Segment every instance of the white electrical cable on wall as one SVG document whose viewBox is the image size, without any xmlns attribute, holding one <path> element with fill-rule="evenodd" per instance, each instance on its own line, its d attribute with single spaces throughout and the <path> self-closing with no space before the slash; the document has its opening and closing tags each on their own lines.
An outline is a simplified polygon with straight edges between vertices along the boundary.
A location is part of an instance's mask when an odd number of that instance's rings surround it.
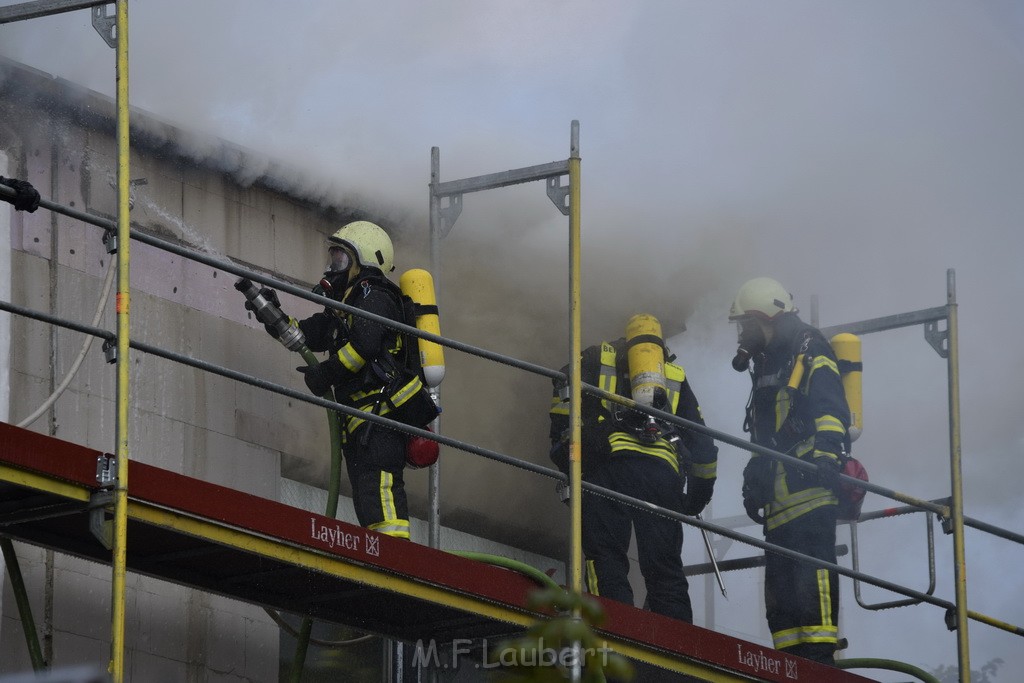
<svg viewBox="0 0 1024 683">
<path fill-rule="evenodd" d="M 68 387 L 79 369 L 87 354 L 95 337 L 91 335 L 87 334 L 81 350 L 65 377 L 48 398 L 30 415 L 16 425 L 23 428 L 31 424 L 46 412 Z M 113 282 L 113 276 L 116 271 L 115 259 L 111 258 L 107 270 L 102 293 L 92 323 L 93 328 L 98 326 L 103 314 Z"/>
</svg>

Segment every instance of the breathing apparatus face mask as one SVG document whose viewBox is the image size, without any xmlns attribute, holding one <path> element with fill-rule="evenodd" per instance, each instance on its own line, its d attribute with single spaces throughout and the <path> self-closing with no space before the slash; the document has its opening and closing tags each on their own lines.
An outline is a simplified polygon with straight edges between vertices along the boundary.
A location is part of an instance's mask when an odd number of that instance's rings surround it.
<svg viewBox="0 0 1024 683">
<path fill-rule="evenodd" d="M 323 291 L 325 296 L 338 300 L 342 297 L 349 283 L 353 260 L 349 252 L 339 246 L 332 246 L 329 250 L 329 261 L 323 277 L 320 281 L 319 286 Z"/>
<path fill-rule="evenodd" d="M 737 324 L 738 336 L 738 350 L 731 364 L 737 372 L 745 372 L 749 367 L 749 363 L 752 356 L 763 351 L 767 343 L 763 330 L 756 320 L 751 317 L 739 319 Z"/>
</svg>

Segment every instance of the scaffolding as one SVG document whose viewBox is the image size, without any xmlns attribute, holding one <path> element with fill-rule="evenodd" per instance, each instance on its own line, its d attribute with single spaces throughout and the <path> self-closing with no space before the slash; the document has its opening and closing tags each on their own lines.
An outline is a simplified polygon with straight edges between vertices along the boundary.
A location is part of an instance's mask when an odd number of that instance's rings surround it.
<svg viewBox="0 0 1024 683">
<path fill-rule="evenodd" d="M 111 675 L 115 683 L 124 681 L 125 578 L 129 567 L 128 527 L 143 520 L 163 530 L 188 525 L 192 537 L 214 537 L 230 546 L 286 562 L 301 554 L 301 562 L 323 575 L 347 577 L 359 585 L 423 600 L 437 609 L 455 599 L 459 609 L 494 622 L 521 627 L 543 616 L 524 607 L 521 583 L 510 589 L 504 579 L 497 590 L 513 592 L 496 599 L 481 586 L 476 593 L 459 586 L 435 587 L 436 577 L 409 576 L 396 582 L 352 569 L 359 563 L 325 559 L 323 549 L 297 548 L 297 538 L 260 542 L 266 530 L 251 530 L 257 537 L 233 536 L 246 522 L 233 519 L 226 527 L 208 526 L 216 511 L 199 514 L 174 501 L 152 499 L 151 480 L 167 476 L 130 461 L 128 411 L 130 395 L 128 364 L 132 349 L 343 414 L 352 415 L 570 485 L 570 591 L 582 593 L 581 502 L 584 492 L 637 506 L 713 534 L 819 566 L 868 584 L 944 609 L 951 628 L 956 629 L 961 682 L 970 680 L 968 621 L 973 620 L 1022 636 L 1023 628 L 968 610 L 963 532 L 966 525 L 1023 545 L 1023 536 L 963 515 L 960 454 L 959 377 L 955 276 L 948 271 L 946 306 L 829 328 L 822 331 L 864 333 L 923 323 L 927 341 L 948 361 L 951 494 L 949 500 L 927 501 L 879 485 L 842 476 L 841 481 L 939 517 L 954 540 L 955 600 L 934 597 L 934 566 L 929 589 L 922 592 L 850 569 L 796 553 L 706 520 L 685 516 L 581 480 L 581 398 L 584 391 L 677 426 L 702 432 L 721 442 L 812 472 L 814 465 L 580 382 L 580 177 L 579 124 L 572 121 L 568 160 L 455 181 L 441 182 L 438 148 L 432 149 L 430 195 L 431 263 L 436 274 L 441 269 L 439 242 L 451 229 L 461 212 L 463 194 L 539 180 L 546 181 L 548 197 L 569 220 L 569 374 L 552 370 L 365 313 L 292 284 L 153 236 L 130 227 L 127 0 L 117 0 L 115 16 L 106 15 L 106 2 L 39 0 L 0 9 L 0 23 L 91 7 L 94 27 L 117 52 L 117 221 L 111 221 L 44 199 L 40 206 L 103 229 L 106 238 L 117 237 L 117 328 L 115 333 L 2 301 L 1 310 L 103 339 L 117 366 L 115 454 L 78 453 L 79 461 L 102 460 L 102 472 L 77 472 L 72 478 L 56 464 L 51 471 L 14 456 L 14 445 L 37 437 L 3 428 L 0 440 L 8 446 L 0 478 L 8 486 L 45 493 L 51 514 L 32 517 L 33 522 L 58 519 L 73 511 L 87 510 L 93 533 L 109 540 L 111 569 Z M 331 308 L 364 317 L 455 350 L 499 362 L 552 379 L 567 379 L 570 387 L 570 472 L 568 477 L 555 470 L 426 430 L 421 430 L 239 372 L 130 339 L 130 242 L 134 240 Z M 729 667 L 712 651 L 682 653 L 631 613 L 622 612 L 623 631 L 602 630 L 628 656 L 709 681 L 764 680 L 739 666 Z M 440 547 L 440 483 L 436 465 L 431 474 L 430 546 Z M 76 539 L 71 552 L 102 558 L 98 546 Z M 142 472 L 141 494 L 129 487 L 129 472 Z M 35 440 L 25 451 L 41 453 L 54 444 Z M 406 637 L 416 634 L 377 624 L 372 627 Z M 154 563 L 141 570 L 159 576 L 161 569 Z M 0 185 L 0 196 L 10 198 L 14 191 Z M 5 519 L 3 528 L 25 521 Z M 224 586 L 208 585 L 209 590 L 224 591 Z M 659 627 L 675 629 L 652 617 Z"/>
</svg>

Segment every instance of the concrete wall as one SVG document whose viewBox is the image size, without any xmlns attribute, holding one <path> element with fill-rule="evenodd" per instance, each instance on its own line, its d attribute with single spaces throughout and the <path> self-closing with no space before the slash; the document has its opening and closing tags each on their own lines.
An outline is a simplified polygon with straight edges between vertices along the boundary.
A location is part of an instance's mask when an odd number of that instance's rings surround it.
<svg viewBox="0 0 1024 683">
<path fill-rule="evenodd" d="M 132 459 L 309 509 L 320 510 L 330 466 L 324 410 L 135 351 L 131 353 L 129 446 Z M 133 114 L 147 134 L 134 136 L 130 177 L 145 182 L 135 187 L 132 227 L 301 283 L 319 275 L 325 239 L 348 209 L 318 206 L 260 184 L 241 184 L 216 166 L 186 160 L 152 132 L 163 125 Z M 131 574 L 128 587 L 127 666 L 130 681 L 277 681 L 279 631 L 262 609 Z M 137 242 L 131 242 L 131 338 L 298 389 L 304 388 L 294 368 L 299 360 L 271 340 L 244 309 L 232 275 Z M 0 150 L 10 156 L 10 175 L 29 180 L 52 201 L 109 218 L 114 218 L 116 158 L 109 101 L 5 62 L 0 80 Z M 94 320 L 111 260 L 101 241 L 102 229 L 43 210 L 30 214 L 10 211 L 10 298 L 14 303 L 90 325 Z M 47 657 L 53 666 L 107 662 L 109 655 L 110 568 L 20 544 L 16 545 Z M 445 546 L 503 554 L 564 575 L 562 560 L 500 545 L 502 538 L 487 541 L 466 531 L 508 528 L 511 538 L 551 538 L 564 513 L 546 482 L 541 505 L 515 505 L 535 515 L 547 504 L 558 514 L 541 527 L 523 518 L 497 519 L 493 511 L 458 502 L 482 500 L 481 491 L 491 491 L 497 510 L 509 510 L 524 474 L 490 463 L 486 475 L 461 453 L 446 457 L 447 509 L 461 530 L 446 530 Z M 15 316 L 11 323 L 10 422 L 16 424 L 40 405 L 62 379 L 83 345 L 83 335 Z M 71 384 L 51 410 L 28 428 L 101 450 L 114 451 L 115 371 L 95 343 Z M 10 587 L 6 582 L 0 607 L 0 674 L 28 670 L 29 662 Z M 426 516 L 427 471 L 406 475 L 414 514 Z M 318 307 L 282 293 L 285 310 L 302 318 Z M 113 292 L 102 306 L 98 327 L 116 329 Z M 426 525 L 421 519 L 413 521 L 413 538 L 425 542 Z M 546 412 L 546 385 L 537 398 Z"/>
</svg>

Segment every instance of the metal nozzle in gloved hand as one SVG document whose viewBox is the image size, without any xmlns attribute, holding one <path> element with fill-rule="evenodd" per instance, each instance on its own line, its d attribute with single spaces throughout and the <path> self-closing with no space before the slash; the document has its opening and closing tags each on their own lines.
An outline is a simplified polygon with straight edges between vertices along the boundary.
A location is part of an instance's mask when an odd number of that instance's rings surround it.
<svg viewBox="0 0 1024 683">
<path fill-rule="evenodd" d="M 234 285 L 236 289 L 244 295 L 247 300 L 246 308 L 254 313 L 258 321 L 264 324 L 267 328 L 269 333 L 277 339 L 290 351 L 297 351 L 305 345 L 305 339 L 301 330 L 291 324 L 289 317 L 282 312 L 278 304 L 271 300 L 271 296 L 276 299 L 271 290 L 267 288 L 259 289 L 253 282 L 246 278 L 240 278 Z"/>
</svg>

